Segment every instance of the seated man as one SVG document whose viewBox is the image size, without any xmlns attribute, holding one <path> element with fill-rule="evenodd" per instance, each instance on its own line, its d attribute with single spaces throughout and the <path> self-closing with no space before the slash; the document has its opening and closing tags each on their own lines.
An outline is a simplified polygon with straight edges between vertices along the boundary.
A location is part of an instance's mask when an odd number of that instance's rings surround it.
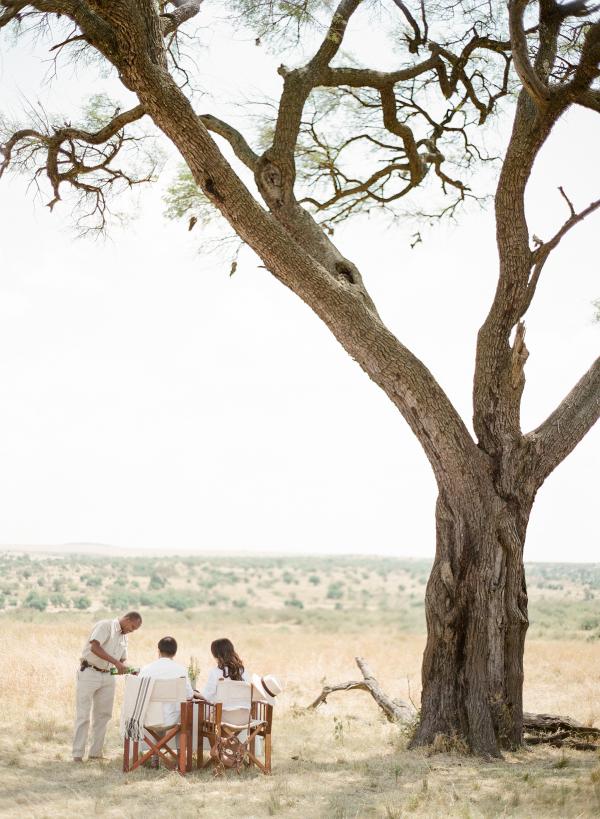
<svg viewBox="0 0 600 819">
<path fill-rule="evenodd" d="M 175 638 L 168 636 L 162 638 L 158 643 L 158 659 L 142 667 L 139 673 L 139 677 L 150 677 L 156 679 L 175 679 L 183 676 L 186 681 L 186 693 L 189 700 L 193 698 L 193 691 L 187 675 L 187 668 L 174 661 L 177 650 L 177 643 Z M 173 703 L 163 703 L 164 726 L 171 726 L 177 724 L 180 718 L 180 709 L 178 705 Z"/>
</svg>

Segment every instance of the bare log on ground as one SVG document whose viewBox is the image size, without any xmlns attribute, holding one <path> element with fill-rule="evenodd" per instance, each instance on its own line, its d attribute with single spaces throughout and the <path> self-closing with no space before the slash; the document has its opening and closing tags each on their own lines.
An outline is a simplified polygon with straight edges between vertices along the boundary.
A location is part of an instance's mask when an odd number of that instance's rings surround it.
<svg viewBox="0 0 600 819">
<path fill-rule="evenodd" d="M 557 747 L 567 747 L 578 750 L 599 750 L 600 729 L 586 726 L 570 717 L 557 715 L 524 713 L 523 718 L 524 742 L 528 745 L 548 744 Z M 411 704 L 398 700 L 393 700 L 384 693 L 364 658 L 356 657 L 355 661 L 363 676 L 363 680 L 352 681 L 324 686 L 318 697 L 307 708 L 315 709 L 326 700 L 332 693 L 340 691 L 363 690 L 371 694 L 390 722 L 406 722 L 414 720 L 417 711 Z"/>
<path fill-rule="evenodd" d="M 560 730 L 567 731 L 573 734 L 593 736 L 600 737 L 600 729 L 582 725 L 582 724 L 570 717 L 542 714 L 523 713 L 523 724 L 524 730 L 555 732 Z"/>
<path fill-rule="evenodd" d="M 393 700 L 383 692 L 367 663 L 363 658 L 356 656 L 355 660 L 364 678 L 362 681 L 350 681 L 333 685 L 324 686 L 322 691 L 315 701 L 308 706 L 309 709 L 316 709 L 321 703 L 326 702 L 328 696 L 335 691 L 362 690 L 368 691 L 383 711 L 387 719 L 391 722 L 406 722 L 415 719 L 416 711 L 412 705 L 400 700 Z"/>
<path fill-rule="evenodd" d="M 585 751 L 590 750 L 594 751 L 600 749 L 600 729 L 586 726 L 569 717 L 553 715 L 524 713 L 523 726 L 525 735 L 524 742 L 528 745 L 548 744 L 557 747 L 568 747 L 573 749 Z"/>
</svg>

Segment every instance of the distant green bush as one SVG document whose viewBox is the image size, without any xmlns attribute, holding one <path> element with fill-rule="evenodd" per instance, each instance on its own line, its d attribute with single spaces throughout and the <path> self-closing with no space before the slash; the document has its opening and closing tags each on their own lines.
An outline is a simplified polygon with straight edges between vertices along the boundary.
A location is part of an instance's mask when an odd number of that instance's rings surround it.
<svg viewBox="0 0 600 819">
<path fill-rule="evenodd" d="M 343 597 L 344 592 L 343 591 L 344 585 L 341 581 L 337 581 L 330 584 L 327 591 L 326 597 L 329 599 L 339 599 Z"/>
<path fill-rule="evenodd" d="M 86 610 L 90 608 L 91 604 L 91 600 L 85 595 L 82 595 L 72 600 L 74 608 L 81 610 Z"/>
<path fill-rule="evenodd" d="M 156 572 L 151 575 L 148 587 L 149 590 L 159 590 L 164 588 L 167 584 L 166 578 Z"/>
<path fill-rule="evenodd" d="M 139 595 L 136 594 L 124 588 L 113 586 L 104 599 L 104 605 L 111 610 L 117 610 L 133 608 L 138 605 Z"/>
<path fill-rule="evenodd" d="M 314 585 L 319 585 L 321 581 L 319 576 L 315 574 L 313 574 L 308 577 L 310 583 Z"/>
<path fill-rule="evenodd" d="M 284 603 L 286 607 L 302 609 L 305 607 L 302 601 L 294 597 L 285 600 Z"/>
<path fill-rule="evenodd" d="M 48 605 L 48 597 L 45 595 L 41 595 L 36 591 L 31 591 L 25 599 L 24 604 L 25 607 L 44 612 Z"/>
<path fill-rule="evenodd" d="M 162 601 L 164 605 L 177 611 L 185 611 L 185 610 L 193 607 L 195 602 L 194 598 L 186 592 L 172 591 L 162 595 Z"/>
</svg>

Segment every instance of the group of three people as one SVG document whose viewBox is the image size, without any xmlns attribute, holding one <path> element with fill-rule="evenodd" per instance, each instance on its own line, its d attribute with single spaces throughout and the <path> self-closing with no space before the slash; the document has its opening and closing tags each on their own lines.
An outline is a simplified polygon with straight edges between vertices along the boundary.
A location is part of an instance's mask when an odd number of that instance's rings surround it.
<svg viewBox="0 0 600 819">
<path fill-rule="evenodd" d="M 142 617 L 138 612 L 132 611 L 119 618 L 98 621 L 94 626 L 82 650 L 80 668 L 77 674 L 76 715 L 72 754 L 74 762 L 82 762 L 91 722 L 91 733 L 88 759 L 102 759 L 105 735 L 113 710 L 115 687 L 114 675 L 128 673 L 127 659 L 128 635 L 142 626 Z M 185 677 L 188 697 L 214 702 L 219 680 L 224 678 L 249 682 L 250 677 L 229 638 L 222 638 L 212 642 L 210 650 L 217 664 L 210 672 L 202 692 L 194 691 L 189 680 L 186 668 L 175 661 L 177 646 L 176 639 L 168 635 L 158 642 L 158 659 L 140 668 L 139 675 L 159 679 L 171 679 Z M 164 703 L 165 724 L 176 724 L 179 719 L 179 705 Z M 278 692 L 270 691 L 263 678 L 251 681 L 264 693 L 266 699 L 270 699 Z M 279 690 L 279 684 L 273 679 L 274 684 Z"/>
</svg>

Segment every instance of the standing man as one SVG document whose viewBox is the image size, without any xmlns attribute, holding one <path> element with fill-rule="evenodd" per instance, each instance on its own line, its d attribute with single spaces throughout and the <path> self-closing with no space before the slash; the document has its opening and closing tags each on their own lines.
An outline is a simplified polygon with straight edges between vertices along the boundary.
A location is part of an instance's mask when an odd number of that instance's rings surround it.
<svg viewBox="0 0 600 819">
<path fill-rule="evenodd" d="M 95 624 L 89 637 L 82 650 L 80 669 L 77 673 L 76 704 L 76 715 L 73 745 L 73 762 L 81 762 L 84 754 L 90 721 L 90 712 L 92 717 L 91 741 L 88 759 L 102 759 L 104 741 L 108 723 L 112 715 L 115 689 L 115 680 L 110 671 L 114 665 L 119 675 L 127 673 L 125 662 L 127 658 L 127 635 L 141 627 L 142 617 L 138 612 L 132 611 L 119 618 L 102 620 Z"/>
</svg>

